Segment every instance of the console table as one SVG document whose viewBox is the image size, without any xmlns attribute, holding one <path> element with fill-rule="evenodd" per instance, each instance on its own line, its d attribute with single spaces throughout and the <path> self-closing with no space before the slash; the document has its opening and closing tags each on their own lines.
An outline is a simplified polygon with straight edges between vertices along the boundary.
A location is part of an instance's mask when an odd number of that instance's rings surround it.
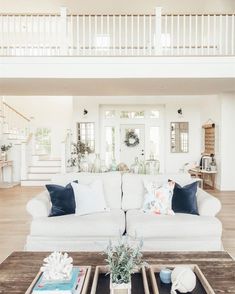
<svg viewBox="0 0 235 294">
<path fill-rule="evenodd" d="M 213 188 L 211 189 L 215 189 L 215 179 L 217 172 L 218 171 L 210 171 L 194 168 L 196 169 L 191 169 L 187 172 L 189 172 L 191 176 L 193 176 L 197 178 L 201 178 L 203 182 L 203 186 L 206 182 L 208 185 L 208 182 L 206 181 L 209 177 L 209 185 Z"/>
<path fill-rule="evenodd" d="M 235 293 L 235 262 L 228 253 L 224 252 L 161 252 L 146 252 L 144 255 L 144 260 L 150 264 L 197 264 L 203 272 L 208 281 L 216 293 L 230 294 Z M 0 266 L 0 293 L 15 294 L 24 294 L 39 271 L 44 258 L 50 254 L 47 252 L 13 252 Z M 74 261 L 74 265 L 92 265 L 92 277 L 93 279 L 95 265 L 104 265 L 104 256 L 102 256 L 100 252 L 72 252 L 68 254 L 71 255 Z M 92 280 L 90 280 L 90 285 L 91 287 Z"/>
<path fill-rule="evenodd" d="M 0 161 L 0 182 L 4 182 L 4 169 L 8 167 L 10 167 L 11 171 L 11 181 L 13 184 L 13 161 Z"/>
</svg>

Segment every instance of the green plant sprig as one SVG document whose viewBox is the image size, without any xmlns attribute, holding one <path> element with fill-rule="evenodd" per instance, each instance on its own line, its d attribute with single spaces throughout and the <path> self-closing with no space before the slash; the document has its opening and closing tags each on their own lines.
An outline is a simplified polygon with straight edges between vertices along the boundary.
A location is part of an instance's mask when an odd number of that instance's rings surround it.
<svg viewBox="0 0 235 294">
<path fill-rule="evenodd" d="M 114 246 L 111 241 L 105 251 L 106 259 L 104 260 L 108 263 L 109 269 L 108 275 L 109 274 L 111 275 L 112 283 L 120 284 L 125 283 L 129 283 L 131 280 L 131 274 L 132 274 L 141 267 L 148 265 L 142 261 L 142 256 L 141 249 L 143 245 L 142 240 L 136 247 L 131 247 L 128 242 L 127 238 L 123 237 L 118 243 L 118 245 Z"/>
</svg>

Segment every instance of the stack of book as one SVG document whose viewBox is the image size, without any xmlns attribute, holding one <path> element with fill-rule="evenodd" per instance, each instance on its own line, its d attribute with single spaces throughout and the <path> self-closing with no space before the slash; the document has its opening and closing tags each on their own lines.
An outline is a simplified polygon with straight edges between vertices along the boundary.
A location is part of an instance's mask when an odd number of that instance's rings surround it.
<svg viewBox="0 0 235 294">
<path fill-rule="evenodd" d="M 81 293 L 86 274 L 87 270 L 87 268 L 79 267 L 73 267 L 71 278 L 70 280 L 62 281 L 49 281 L 44 279 L 43 274 L 42 274 L 38 280 L 33 288 L 32 293 L 33 294 L 79 294 Z"/>
</svg>

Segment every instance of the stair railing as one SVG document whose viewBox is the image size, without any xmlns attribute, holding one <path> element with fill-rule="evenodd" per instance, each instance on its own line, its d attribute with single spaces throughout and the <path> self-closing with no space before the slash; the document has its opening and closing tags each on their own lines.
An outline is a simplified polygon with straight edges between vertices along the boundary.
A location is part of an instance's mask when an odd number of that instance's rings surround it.
<svg viewBox="0 0 235 294">
<path fill-rule="evenodd" d="M 7 134 L 9 135 L 9 139 L 15 139 L 24 140 L 28 138 L 30 131 L 30 122 L 31 120 L 16 109 L 3 100 L 2 101 L 2 111 L 1 111 L 3 118 L 3 134 Z"/>
</svg>

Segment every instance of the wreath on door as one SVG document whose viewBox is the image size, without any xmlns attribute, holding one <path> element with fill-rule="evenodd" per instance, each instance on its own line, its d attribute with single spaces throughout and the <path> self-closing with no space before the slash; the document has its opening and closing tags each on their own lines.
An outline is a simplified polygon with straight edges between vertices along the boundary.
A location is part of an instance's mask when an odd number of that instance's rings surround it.
<svg viewBox="0 0 235 294">
<path fill-rule="evenodd" d="M 134 130 L 131 130 L 126 133 L 126 137 L 125 141 L 124 141 L 127 147 L 134 147 L 138 145 L 139 143 L 139 138 L 137 134 L 136 134 Z"/>
</svg>

